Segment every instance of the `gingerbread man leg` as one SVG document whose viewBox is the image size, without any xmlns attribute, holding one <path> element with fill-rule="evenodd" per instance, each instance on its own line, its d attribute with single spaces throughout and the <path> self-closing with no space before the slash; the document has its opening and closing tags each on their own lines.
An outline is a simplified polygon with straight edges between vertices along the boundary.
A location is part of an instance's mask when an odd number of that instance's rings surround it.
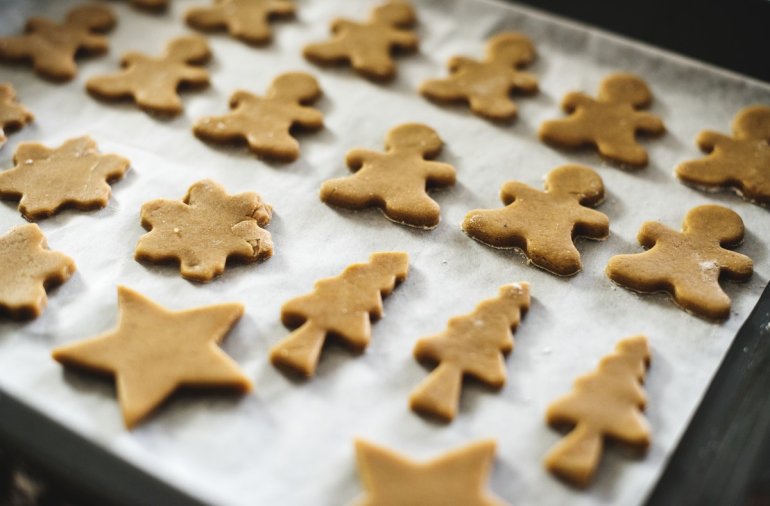
<svg viewBox="0 0 770 506">
<path fill-rule="evenodd" d="M 323 183 L 321 192 L 322 200 L 330 204 L 337 205 L 342 205 L 347 208 L 356 209 L 363 209 L 372 203 L 371 195 L 374 193 L 374 189 L 369 190 L 365 184 L 363 184 L 352 176 L 329 180 Z"/>
<path fill-rule="evenodd" d="M 675 301 L 683 308 L 696 314 L 706 314 L 713 315 L 717 318 L 723 318 L 729 316 L 731 301 L 718 283 L 719 269 L 715 266 L 706 266 L 711 272 L 704 271 L 704 278 L 696 280 L 692 278 L 681 277 L 675 280 L 675 288 L 673 294 Z"/>
<path fill-rule="evenodd" d="M 470 95 L 469 100 L 471 110 L 486 117 L 497 119 L 508 119 L 514 117 L 517 113 L 517 106 L 507 95 L 499 94 L 497 95 Z"/>
<path fill-rule="evenodd" d="M 360 51 L 354 51 L 350 56 L 351 64 L 353 68 L 371 77 L 378 79 L 385 79 L 395 74 L 395 65 L 387 49 L 380 52 L 373 51 L 364 49 Z"/>
<path fill-rule="evenodd" d="M 411 196 L 407 197 L 401 194 L 395 194 L 386 196 L 385 204 L 383 210 L 387 217 L 397 222 L 424 227 L 434 227 L 440 222 L 440 210 L 439 205 L 428 196 L 424 195 L 418 198 Z"/>
<path fill-rule="evenodd" d="M 477 210 L 464 219 L 463 230 L 475 239 L 491 246 L 500 248 L 523 247 L 525 242 L 515 237 L 515 230 L 512 230 L 509 223 L 505 219 L 501 219 L 499 210 L 494 209 L 492 210 Z"/>
<path fill-rule="evenodd" d="M 527 239 L 526 252 L 532 263 L 550 272 L 560 275 L 572 275 L 580 271 L 581 267 L 580 255 L 572 240 L 570 234 L 563 237 L 558 236 L 559 230 L 551 230 L 547 232 L 553 236 L 531 237 Z"/>
<path fill-rule="evenodd" d="M 641 166 L 647 163 L 648 157 L 645 149 L 635 140 L 633 132 L 629 134 L 617 133 L 616 134 L 599 138 L 596 142 L 597 148 L 601 155 L 612 160 L 616 160 L 620 162 L 635 166 Z"/>
<path fill-rule="evenodd" d="M 253 130 L 246 133 L 246 140 L 251 150 L 258 154 L 278 159 L 291 161 L 297 157 L 299 152 L 299 145 L 298 141 L 289 135 L 287 127 L 286 132 L 278 132 L 262 130 Z"/>
<path fill-rule="evenodd" d="M 591 138 L 586 135 L 584 126 L 573 121 L 554 120 L 545 122 L 541 127 L 540 132 L 540 136 L 543 140 L 564 146 L 571 147 L 579 147 L 584 145 L 591 141 Z"/>
<path fill-rule="evenodd" d="M 730 175 L 725 171 L 722 163 L 713 164 L 711 159 L 705 158 L 706 159 L 695 160 L 680 164 L 677 170 L 677 175 L 686 182 L 696 185 L 713 186 L 721 186 L 730 182 Z"/>
</svg>

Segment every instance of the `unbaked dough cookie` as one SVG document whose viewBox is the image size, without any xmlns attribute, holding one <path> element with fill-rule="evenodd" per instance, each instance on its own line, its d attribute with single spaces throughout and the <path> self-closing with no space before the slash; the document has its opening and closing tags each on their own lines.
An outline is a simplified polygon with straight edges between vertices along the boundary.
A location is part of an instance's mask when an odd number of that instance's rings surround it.
<svg viewBox="0 0 770 506">
<path fill-rule="evenodd" d="M 222 186 L 212 180 L 203 180 L 192 185 L 182 201 L 160 199 L 145 203 L 141 211 L 141 223 L 149 232 L 140 238 L 135 251 L 135 259 L 154 262 L 175 261 L 179 263 L 182 276 L 195 281 L 204 282 L 211 280 L 222 273 L 229 258 L 250 262 L 269 258 L 274 253 L 270 233 L 263 229 L 270 221 L 272 214 L 271 206 L 263 202 L 259 194 L 248 192 L 232 196 L 227 194 Z"/>
<path fill-rule="evenodd" d="M 355 173 L 350 176 L 326 181 L 321 185 L 320 198 L 326 203 L 354 210 L 378 206 L 387 218 L 398 223 L 421 228 L 435 228 L 440 222 L 440 209 L 438 204 L 427 195 L 426 187 L 452 186 L 455 182 L 455 169 L 450 165 L 429 160 L 439 155 L 443 142 L 432 128 L 419 124 L 405 124 L 389 130 L 386 140 L 386 153 L 381 153 L 360 149 L 349 150 L 346 157 L 347 164 Z"/>
<path fill-rule="evenodd" d="M 507 207 L 500 209 L 469 211 L 461 227 L 470 237 L 496 248 L 520 248 L 533 264 L 555 274 L 566 276 L 576 274 L 582 267 L 580 254 L 574 244 L 574 237 L 583 237 L 596 240 L 605 239 L 609 233 L 609 220 L 605 214 L 589 208 L 600 204 L 604 197 L 603 183 L 599 175 L 590 168 L 578 165 L 566 165 L 550 171 L 545 180 L 545 193 L 516 181 L 510 181 L 504 184 L 500 193 L 501 199 Z"/>
<path fill-rule="evenodd" d="M 638 242 L 649 251 L 641 253 L 611 257 L 606 269 L 607 275 L 618 284 L 640 292 L 668 291 L 682 308 L 704 318 L 719 320 L 729 317 L 731 302 L 719 285 L 720 277 L 727 277 L 737 281 L 747 281 L 752 274 L 753 264 L 749 257 L 727 249 L 738 246 L 743 241 L 744 233 L 743 221 L 738 214 L 727 208 L 715 205 L 704 205 L 691 209 L 686 215 L 681 232 L 677 232 L 658 222 L 645 222 L 638 235 Z"/>
<path fill-rule="evenodd" d="M 68 280 L 75 270 L 75 262 L 64 254 L 48 250 L 43 233 L 36 224 L 27 224 L 13 228 L 0 238 L 0 314 L 6 314 L 15 319 L 35 318 L 41 314 L 47 302 L 46 288 L 61 284 Z"/>
<path fill-rule="evenodd" d="M 9 83 L 0 84 L 0 149 L 4 145 L 7 139 L 5 133 L 5 129 L 16 130 L 21 128 L 26 124 L 34 120 L 34 115 L 16 100 L 16 94 L 14 89 Z"/>
<path fill-rule="evenodd" d="M 697 139 L 698 147 L 710 155 L 700 160 L 684 162 L 676 168 L 676 173 L 681 181 L 708 190 L 731 188 L 746 198 L 759 204 L 770 205 L 770 107 L 758 105 L 746 108 L 739 112 L 733 121 L 733 137 L 710 131 L 702 131 Z"/>
<path fill-rule="evenodd" d="M 571 115 L 567 119 L 547 121 L 541 125 L 539 132 L 540 138 L 547 142 L 568 147 L 579 147 L 585 145 L 594 145 L 602 156 L 624 165 L 641 167 L 646 165 L 648 161 L 647 151 L 636 141 L 636 132 L 641 131 L 651 134 L 662 134 L 665 129 L 662 121 L 658 116 L 636 110 L 648 105 L 652 99 L 652 94 L 645 82 L 635 75 L 629 74 L 614 74 L 607 77 L 602 81 L 597 100 L 582 93 L 574 92 L 567 94 L 562 102 L 562 108 Z"/>
<path fill-rule="evenodd" d="M 396 68 L 392 56 L 393 50 L 412 51 L 417 50 L 418 38 L 414 31 L 407 30 L 417 22 L 414 10 L 406 0 L 391 0 L 382 4 L 373 11 L 368 21 L 362 22 L 339 18 L 332 21 L 331 30 L 334 36 L 331 40 L 306 46 L 303 53 L 307 59 L 320 64 L 331 64 L 347 62 L 362 75 L 371 79 L 382 80 L 392 79 L 396 74 Z"/>
<path fill-rule="evenodd" d="M 206 86 L 209 81 L 208 71 L 197 66 L 206 62 L 210 56 L 208 45 L 204 38 L 196 36 L 176 38 L 169 42 L 165 54 L 160 57 L 153 57 L 137 52 L 130 52 L 123 55 L 121 62 L 123 70 L 115 74 L 91 77 L 86 84 L 87 91 L 98 97 L 113 100 L 130 97 L 143 109 L 156 113 L 174 115 L 182 112 L 182 103 L 177 91 L 180 85 Z"/>
<path fill-rule="evenodd" d="M 282 306 L 281 317 L 285 326 L 297 329 L 273 347 L 270 353 L 270 360 L 276 366 L 289 369 L 306 377 L 314 375 L 323 345 L 328 335 L 332 334 L 354 350 L 361 351 L 367 347 L 371 336 L 371 320 L 383 316 L 382 297 L 391 293 L 395 286 L 406 278 L 408 271 L 408 254 L 401 252 L 380 252 L 371 254 L 368 263 L 351 264 L 339 276 L 322 279 L 316 282 L 312 293 L 290 300 Z"/>
<path fill-rule="evenodd" d="M 115 25 L 115 18 L 108 8 L 95 5 L 84 5 L 70 10 L 64 23 L 59 24 L 43 18 L 32 17 L 27 21 L 24 35 L 0 38 L 0 61 L 30 61 L 38 75 L 55 80 L 70 80 L 76 75 L 77 69 L 75 61 L 76 55 L 89 54 L 101 54 L 108 50 L 108 39 L 98 34 L 109 30 Z"/>
<path fill-rule="evenodd" d="M 0 198 L 13 199 L 20 199 L 18 208 L 24 217 L 30 220 L 46 218 L 65 208 L 74 208 L 82 210 L 90 210 L 107 206 L 111 193 L 110 182 L 120 179 L 129 168 L 129 160 L 114 154 L 99 154 L 95 141 L 89 137 L 85 136 L 69 140 L 56 149 L 50 149 L 38 143 L 20 143 L 14 155 L 15 168 L 0 173 Z"/>
<path fill-rule="evenodd" d="M 310 130 L 320 129 L 323 125 L 323 116 L 320 111 L 307 105 L 318 99 L 321 94 L 321 90 L 315 78 L 307 73 L 295 72 L 280 75 L 274 79 L 264 98 L 245 91 L 238 91 L 233 94 L 230 101 L 231 112 L 222 116 L 205 117 L 197 120 L 193 128 L 194 133 L 202 139 L 219 142 L 227 142 L 239 139 L 245 140 L 252 151 L 257 154 L 269 158 L 292 161 L 299 157 L 299 144 L 291 134 L 292 128 L 297 127 Z"/>
<path fill-rule="evenodd" d="M 603 358 L 595 371 L 578 378 L 571 393 L 559 399 L 549 406 L 546 416 L 547 423 L 556 426 L 572 426 L 569 434 L 550 450 L 545 460 L 546 468 L 556 475 L 579 487 L 585 487 L 589 485 L 598 467 L 603 451 L 604 438 L 610 438 L 644 451 L 650 444 L 650 428 L 642 413 L 646 403 L 646 396 L 641 384 L 644 380 L 650 357 L 646 336 L 634 336 L 618 342 L 614 353 Z"/>
<path fill-rule="evenodd" d="M 295 12 L 295 6 L 293 0 L 214 0 L 214 5 L 207 7 L 201 7 L 190 9 L 186 14 L 185 19 L 188 25 L 196 29 L 209 31 L 222 29 L 226 28 L 232 36 L 252 44 L 263 44 L 269 42 L 272 37 L 272 33 L 269 22 L 272 18 L 293 16 Z"/>
<path fill-rule="evenodd" d="M 233 303 L 206 306 L 180 311 L 170 311 L 137 292 L 122 286 L 118 286 L 118 300 L 120 314 L 117 328 L 102 335 L 59 347 L 52 352 L 53 358 L 64 365 L 76 367 L 115 377 L 118 398 L 126 427 L 131 428 L 146 417 L 174 392 L 181 387 L 229 388 L 242 392 L 252 390 L 251 382 L 234 361 L 217 346 L 243 314 L 243 304 Z"/>
<path fill-rule="evenodd" d="M 411 408 L 415 411 L 451 421 L 457 413 L 464 375 L 471 376 L 494 388 L 501 388 L 506 382 L 506 371 L 503 356 L 511 352 L 514 344 L 512 332 L 517 328 L 522 314 L 528 310 L 530 305 L 529 285 L 525 283 L 513 283 L 500 287 L 498 296 L 483 301 L 469 314 L 450 319 L 444 332 L 434 336 L 420 339 L 414 349 L 414 356 L 419 361 L 438 365 L 433 371 L 412 393 L 409 400 Z"/>
<path fill-rule="evenodd" d="M 451 75 L 446 78 L 426 81 L 420 87 L 420 92 L 425 96 L 436 101 L 447 102 L 463 101 L 468 103 L 472 111 L 478 115 L 493 120 L 504 120 L 513 119 L 517 114 L 517 108 L 510 96 L 512 92 L 535 93 L 538 89 L 538 82 L 536 76 L 519 70 L 534 60 L 536 50 L 528 37 L 517 33 L 509 32 L 496 35 L 487 41 L 486 58 L 482 61 L 460 56 L 450 59 L 448 66 Z"/>
</svg>

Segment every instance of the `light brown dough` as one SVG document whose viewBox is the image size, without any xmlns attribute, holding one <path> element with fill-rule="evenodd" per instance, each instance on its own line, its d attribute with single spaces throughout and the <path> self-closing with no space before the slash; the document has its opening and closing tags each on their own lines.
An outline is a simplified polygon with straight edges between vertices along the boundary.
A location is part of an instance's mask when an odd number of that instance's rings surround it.
<svg viewBox="0 0 770 506">
<path fill-rule="evenodd" d="M 505 504 L 487 490 L 486 484 L 493 465 L 496 446 L 494 440 L 481 440 L 445 453 L 438 457 L 424 462 L 416 462 L 392 451 L 362 440 L 356 440 L 356 454 L 359 473 L 364 487 L 364 495 L 354 504 L 361 506 L 499 506 Z"/>
<path fill-rule="evenodd" d="M 338 18 L 332 21 L 331 28 L 334 37 L 326 42 L 311 44 L 305 47 L 303 54 L 309 60 L 319 64 L 333 64 L 347 62 L 361 75 L 376 80 L 389 80 L 396 76 L 396 68 L 392 56 L 393 50 L 414 51 L 418 46 L 418 36 L 408 29 L 416 23 L 416 16 L 410 4 L 404 0 L 390 0 L 375 8 L 367 22 L 359 22 L 342 18 Z"/>
<path fill-rule="evenodd" d="M 20 199 L 18 208 L 24 217 L 30 220 L 46 218 L 65 208 L 75 208 L 81 210 L 88 210 L 105 207 L 109 201 L 111 190 L 109 183 L 121 178 L 129 167 L 129 160 L 114 154 L 99 154 L 95 141 L 89 137 L 85 136 L 69 140 L 56 149 L 50 149 L 38 143 L 20 143 L 14 155 L 14 168 L 0 173 L 0 198 L 11 199 Z"/>
<path fill-rule="evenodd" d="M 636 141 L 636 133 L 640 131 L 652 134 L 660 134 L 666 131 L 662 121 L 658 116 L 636 110 L 648 105 L 652 99 L 652 94 L 644 81 L 632 74 L 613 74 L 603 80 L 596 100 L 582 93 L 574 92 L 567 94 L 562 102 L 562 109 L 571 115 L 567 119 L 547 121 L 542 124 L 539 131 L 540 138 L 544 141 L 567 147 L 595 146 L 601 155 L 620 164 L 638 167 L 645 166 L 648 161 L 647 151 Z"/>
<path fill-rule="evenodd" d="M 61 284 L 68 280 L 75 270 L 75 263 L 71 258 L 61 253 L 48 250 L 45 237 L 39 227 L 34 224 L 27 224 L 13 228 L 0 238 L 0 314 L 5 314 L 15 319 L 24 319 L 35 318 L 41 314 L 47 302 L 46 288 Z"/>
<path fill-rule="evenodd" d="M 0 149 L 6 142 L 7 138 L 5 134 L 5 130 L 16 130 L 21 128 L 26 124 L 34 120 L 32 113 L 16 100 L 16 94 L 14 89 L 9 83 L 4 83 L 0 85 Z"/>
<path fill-rule="evenodd" d="M 753 262 L 749 257 L 727 249 L 738 246 L 744 239 L 744 225 L 739 215 L 730 209 L 714 205 L 703 205 L 690 210 L 685 218 L 681 232 L 675 231 L 658 222 L 645 222 L 640 230 L 637 238 L 641 245 L 648 250 L 643 253 L 613 256 L 606 267 L 606 274 L 618 284 L 640 292 L 668 292 L 682 308 L 704 318 L 715 320 L 726 319 L 729 315 L 731 301 L 718 284 L 721 276 L 738 281 L 746 281 L 752 276 Z"/>
<path fill-rule="evenodd" d="M 702 131 L 696 141 L 700 149 L 710 155 L 702 159 L 682 163 L 676 169 L 676 173 L 681 181 L 707 190 L 731 188 L 747 199 L 763 205 L 770 205 L 770 107 L 757 105 L 743 109 L 737 114 L 733 124 L 734 135 L 730 137 L 711 131 Z"/>
<path fill-rule="evenodd" d="M 650 431 L 649 426 L 641 411 L 645 408 L 646 398 L 642 385 L 650 358 L 646 336 L 634 336 L 618 342 L 614 353 L 603 358 L 595 371 L 578 378 L 571 393 L 559 399 L 549 406 L 546 416 L 547 423 L 556 426 L 568 425 L 572 427 L 568 435 L 552 448 L 546 457 L 545 464 L 549 471 L 578 487 L 585 487 L 589 485 L 596 471 L 603 452 L 603 440 L 608 437 L 645 451 L 650 443 Z"/>
<path fill-rule="evenodd" d="M 497 34 L 487 42 L 486 56 L 483 62 L 460 56 L 451 58 L 448 65 L 450 77 L 426 81 L 420 87 L 420 92 L 428 98 L 442 102 L 467 102 L 473 112 L 480 116 L 494 120 L 512 120 L 517 114 L 517 108 L 510 96 L 512 92 L 535 93 L 538 89 L 538 81 L 534 75 L 518 70 L 533 61 L 535 54 L 534 46 L 528 37 L 514 32 Z"/>
<path fill-rule="evenodd" d="M 505 384 L 506 372 L 503 355 L 511 352 L 514 345 L 512 331 L 516 329 L 523 313 L 529 309 L 530 301 L 529 285 L 525 283 L 515 283 L 502 286 L 497 297 L 482 301 L 471 313 L 450 319 L 445 331 L 437 335 L 420 339 L 414 349 L 414 356 L 418 361 L 439 364 L 433 371 L 410 395 L 410 406 L 412 410 L 451 421 L 457 413 L 462 387 L 462 380 L 465 375 L 471 376 L 494 388 L 500 388 Z"/>
<path fill-rule="evenodd" d="M 95 5 L 83 5 L 70 10 L 64 23 L 59 24 L 43 18 L 32 17 L 27 21 L 24 35 L 0 38 L 0 61 L 30 61 L 38 75 L 55 80 L 70 80 L 77 74 L 75 59 L 76 55 L 89 54 L 100 54 L 106 52 L 109 46 L 106 38 L 98 34 L 108 31 L 115 25 L 115 18 L 108 8 Z"/>
<path fill-rule="evenodd" d="M 151 12 L 158 12 L 166 10 L 169 4 L 169 0 L 131 0 L 130 3 L 133 6 L 139 9 Z"/>
<path fill-rule="evenodd" d="M 170 115 L 178 114 L 183 110 L 182 103 L 177 91 L 180 85 L 206 86 L 210 79 L 206 70 L 197 66 L 206 62 L 210 57 L 208 45 L 204 38 L 196 36 L 176 38 L 169 42 L 165 54 L 160 57 L 153 57 L 137 52 L 130 52 L 123 55 L 120 65 L 125 69 L 115 74 L 92 77 L 86 83 L 87 90 L 97 97 L 113 100 L 131 97 L 139 107 L 151 112 Z"/>
<path fill-rule="evenodd" d="M 500 197 L 506 207 L 501 209 L 472 210 L 466 216 L 461 228 L 471 237 L 495 248 L 520 248 L 533 264 L 555 274 L 566 276 L 575 274 L 582 269 L 580 254 L 573 243 L 575 236 L 598 240 L 607 238 L 609 231 L 609 220 L 603 213 L 589 208 L 600 204 L 604 197 L 603 183 L 599 175 L 588 167 L 577 165 L 565 165 L 551 171 L 545 178 L 545 193 L 516 181 L 509 181 L 502 186 Z"/>
<path fill-rule="evenodd" d="M 117 328 L 102 335 L 56 348 L 52 354 L 54 359 L 67 366 L 72 366 L 115 377 L 118 398 L 126 427 L 132 428 L 180 387 L 230 388 L 242 392 L 251 391 L 251 382 L 234 361 L 217 346 L 243 314 L 243 307 L 239 302 L 206 306 L 180 311 L 170 311 L 137 292 L 122 286 L 118 286 L 118 299 L 120 314 Z"/>
<path fill-rule="evenodd" d="M 227 142 L 243 139 L 254 153 L 265 157 L 289 161 L 297 159 L 299 155 L 299 144 L 291 134 L 292 128 L 297 127 L 311 130 L 320 129 L 323 125 L 323 116 L 320 111 L 307 105 L 318 99 L 322 92 L 315 78 L 307 73 L 296 72 L 282 74 L 274 79 L 264 98 L 245 91 L 238 91 L 233 94 L 230 101 L 231 112 L 226 115 L 200 118 L 194 125 L 193 130 L 198 137 L 215 142 Z"/>
<path fill-rule="evenodd" d="M 386 140 L 386 153 L 381 153 L 360 149 L 347 152 L 346 163 L 356 173 L 351 176 L 329 180 L 321 185 L 320 199 L 328 204 L 355 210 L 375 206 L 379 207 L 387 218 L 399 223 L 420 228 L 435 228 L 440 220 L 440 209 L 437 203 L 428 196 L 426 188 L 453 185 L 455 181 L 455 170 L 451 165 L 428 160 L 439 155 L 442 147 L 442 141 L 435 131 L 426 125 L 416 124 L 405 124 L 389 130 Z"/>
<path fill-rule="evenodd" d="M 269 232 L 261 228 L 269 223 L 272 215 L 272 207 L 264 202 L 258 194 L 251 192 L 230 196 L 220 184 L 210 180 L 203 180 L 192 185 L 182 201 L 160 199 L 145 203 L 141 211 L 142 226 L 150 231 L 139 239 L 135 252 L 135 259 L 153 262 L 175 261 L 179 263 L 182 276 L 195 281 L 204 282 L 211 280 L 222 273 L 229 258 L 250 262 L 269 258 L 273 253 L 273 244 Z"/>
<path fill-rule="evenodd" d="M 316 282 L 312 293 L 291 300 L 282 305 L 281 316 L 284 325 L 297 330 L 272 347 L 269 360 L 276 366 L 289 369 L 306 377 L 314 375 L 323 345 L 328 335 L 332 334 L 354 350 L 361 351 L 367 347 L 371 337 L 371 319 L 377 319 L 383 315 L 382 297 L 391 293 L 395 286 L 406 278 L 408 271 L 408 254 L 400 252 L 381 252 L 370 255 L 369 262 L 349 265 L 339 276 L 322 279 Z"/>
<path fill-rule="evenodd" d="M 278 17 L 289 17 L 295 14 L 295 6 L 293 0 L 214 0 L 212 7 L 201 7 L 190 9 L 186 14 L 185 19 L 188 25 L 199 30 L 212 31 L 226 28 L 232 36 L 251 44 L 263 44 L 271 41 L 272 33 L 269 21 Z"/>
</svg>

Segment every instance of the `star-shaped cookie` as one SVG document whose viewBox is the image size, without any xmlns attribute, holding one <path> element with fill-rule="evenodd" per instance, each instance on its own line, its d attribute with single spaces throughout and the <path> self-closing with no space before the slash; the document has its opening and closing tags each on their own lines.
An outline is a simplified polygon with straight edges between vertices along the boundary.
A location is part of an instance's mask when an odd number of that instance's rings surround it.
<svg viewBox="0 0 770 506">
<path fill-rule="evenodd" d="M 491 440 L 482 440 L 446 453 L 430 461 L 416 462 L 386 449 L 361 440 L 356 440 L 356 449 L 358 468 L 366 493 L 356 504 L 363 506 L 498 506 L 505 504 L 484 489 L 494 457 L 496 443 Z"/>
<path fill-rule="evenodd" d="M 21 143 L 14 154 L 15 167 L 0 173 L 0 198 L 20 199 L 18 209 L 26 219 L 33 220 L 49 217 L 64 208 L 70 207 L 82 210 L 89 210 L 106 206 L 111 194 L 109 183 L 121 178 L 129 167 L 129 160 L 113 154 L 99 154 L 96 143 L 89 137 L 85 136 L 69 140 L 59 147 L 52 150 L 38 143 Z"/>
<path fill-rule="evenodd" d="M 120 313 L 118 328 L 102 335 L 57 348 L 53 352 L 53 358 L 63 364 L 114 376 L 125 425 L 131 429 L 181 386 L 198 387 L 232 388 L 242 392 L 250 391 L 252 384 L 236 363 L 217 346 L 243 313 L 243 306 L 237 302 L 200 307 L 181 311 L 169 311 L 134 290 L 119 285 L 118 290 Z"/>
<path fill-rule="evenodd" d="M 16 101 L 16 96 L 14 88 L 8 83 L 0 84 L 0 148 L 4 145 L 7 139 L 4 129 L 15 130 L 19 129 L 34 119 L 33 114 L 21 104 Z"/>
<path fill-rule="evenodd" d="M 45 288 L 65 282 L 75 270 L 75 265 L 72 259 L 62 253 L 46 250 L 46 240 L 40 228 L 33 223 L 13 228 L 0 238 L 0 314 L 6 314 L 15 319 L 33 318 L 40 315 L 47 302 L 47 297 Z"/>
</svg>

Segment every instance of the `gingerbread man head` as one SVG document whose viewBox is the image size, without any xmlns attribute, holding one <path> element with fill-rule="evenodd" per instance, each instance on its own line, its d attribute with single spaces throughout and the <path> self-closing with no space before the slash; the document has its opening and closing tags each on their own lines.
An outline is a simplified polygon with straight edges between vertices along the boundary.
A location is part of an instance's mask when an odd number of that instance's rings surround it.
<svg viewBox="0 0 770 506">
<path fill-rule="evenodd" d="M 744 109 L 738 113 L 733 123 L 733 130 L 736 138 L 741 139 L 749 139 L 770 142 L 770 107 L 766 106 L 756 105 Z"/>
<path fill-rule="evenodd" d="M 581 205 L 588 206 L 594 206 L 600 203 L 604 197 L 604 188 L 603 183 L 599 175 L 594 171 L 587 167 L 579 165 L 564 165 L 549 172 L 545 179 L 545 190 L 552 193 L 559 193 L 572 195 Z"/>
<path fill-rule="evenodd" d="M 494 37 L 488 42 L 487 51 L 487 59 L 515 67 L 531 62 L 535 56 L 535 49 L 530 39 L 523 35 L 516 33 L 504 33 Z"/>
<path fill-rule="evenodd" d="M 393 129 L 389 132 L 386 141 L 386 148 L 389 152 L 412 153 L 428 158 L 434 157 L 440 152 L 443 143 L 437 133 L 432 129 L 424 125 L 418 124 L 406 124 Z"/>
<path fill-rule="evenodd" d="M 279 75 L 272 83 L 270 89 L 269 94 L 272 98 L 276 98 L 292 102 L 302 103 L 313 100 L 319 96 L 321 92 L 319 85 L 315 78 L 308 74 L 297 72 Z"/>
<path fill-rule="evenodd" d="M 67 25 L 79 27 L 91 31 L 106 31 L 113 27 L 115 23 L 115 19 L 111 11 L 101 6 L 95 5 L 87 5 L 75 8 L 68 13 L 66 20 Z"/>
<path fill-rule="evenodd" d="M 170 60 L 185 63 L 204 63 L 210 56 L 210 52 L 206 41 L 203 37 L 191 36 L 189 37 L 183 37 L 172 40 L 168 45 L 166 51 L 167 58 Z"/>
<path fill-rule="evenodd" d="M 401 26 L 410 25 L 415 22 L 415 18 L 414 11 L 408 3 L 395 0 L 388 2 L 375 8 L 371 15 L 372 21 L 380 24 L 394 26 Z"/>
<path fill-rule="evenodd" d="M 727 208 L 714 205 L 702 205 L 694 208 L 688 212 L 683 223 L 683 233 L 693 235 L 718 241 L 721 246 L 736 246 L 742 242 L 744 235 L 744 223 L 738 214 Z"/>
<path fill-rule="evenodd" d="M 630 103 L 635 109 L 649 105 L 652 99 L 652 94 L 645 82 L 638 77 L 632 74 L 619 73 L 611 75 L 604 79 L 601 83 L 598 95 L 599 102 Z"/>
</svg>

